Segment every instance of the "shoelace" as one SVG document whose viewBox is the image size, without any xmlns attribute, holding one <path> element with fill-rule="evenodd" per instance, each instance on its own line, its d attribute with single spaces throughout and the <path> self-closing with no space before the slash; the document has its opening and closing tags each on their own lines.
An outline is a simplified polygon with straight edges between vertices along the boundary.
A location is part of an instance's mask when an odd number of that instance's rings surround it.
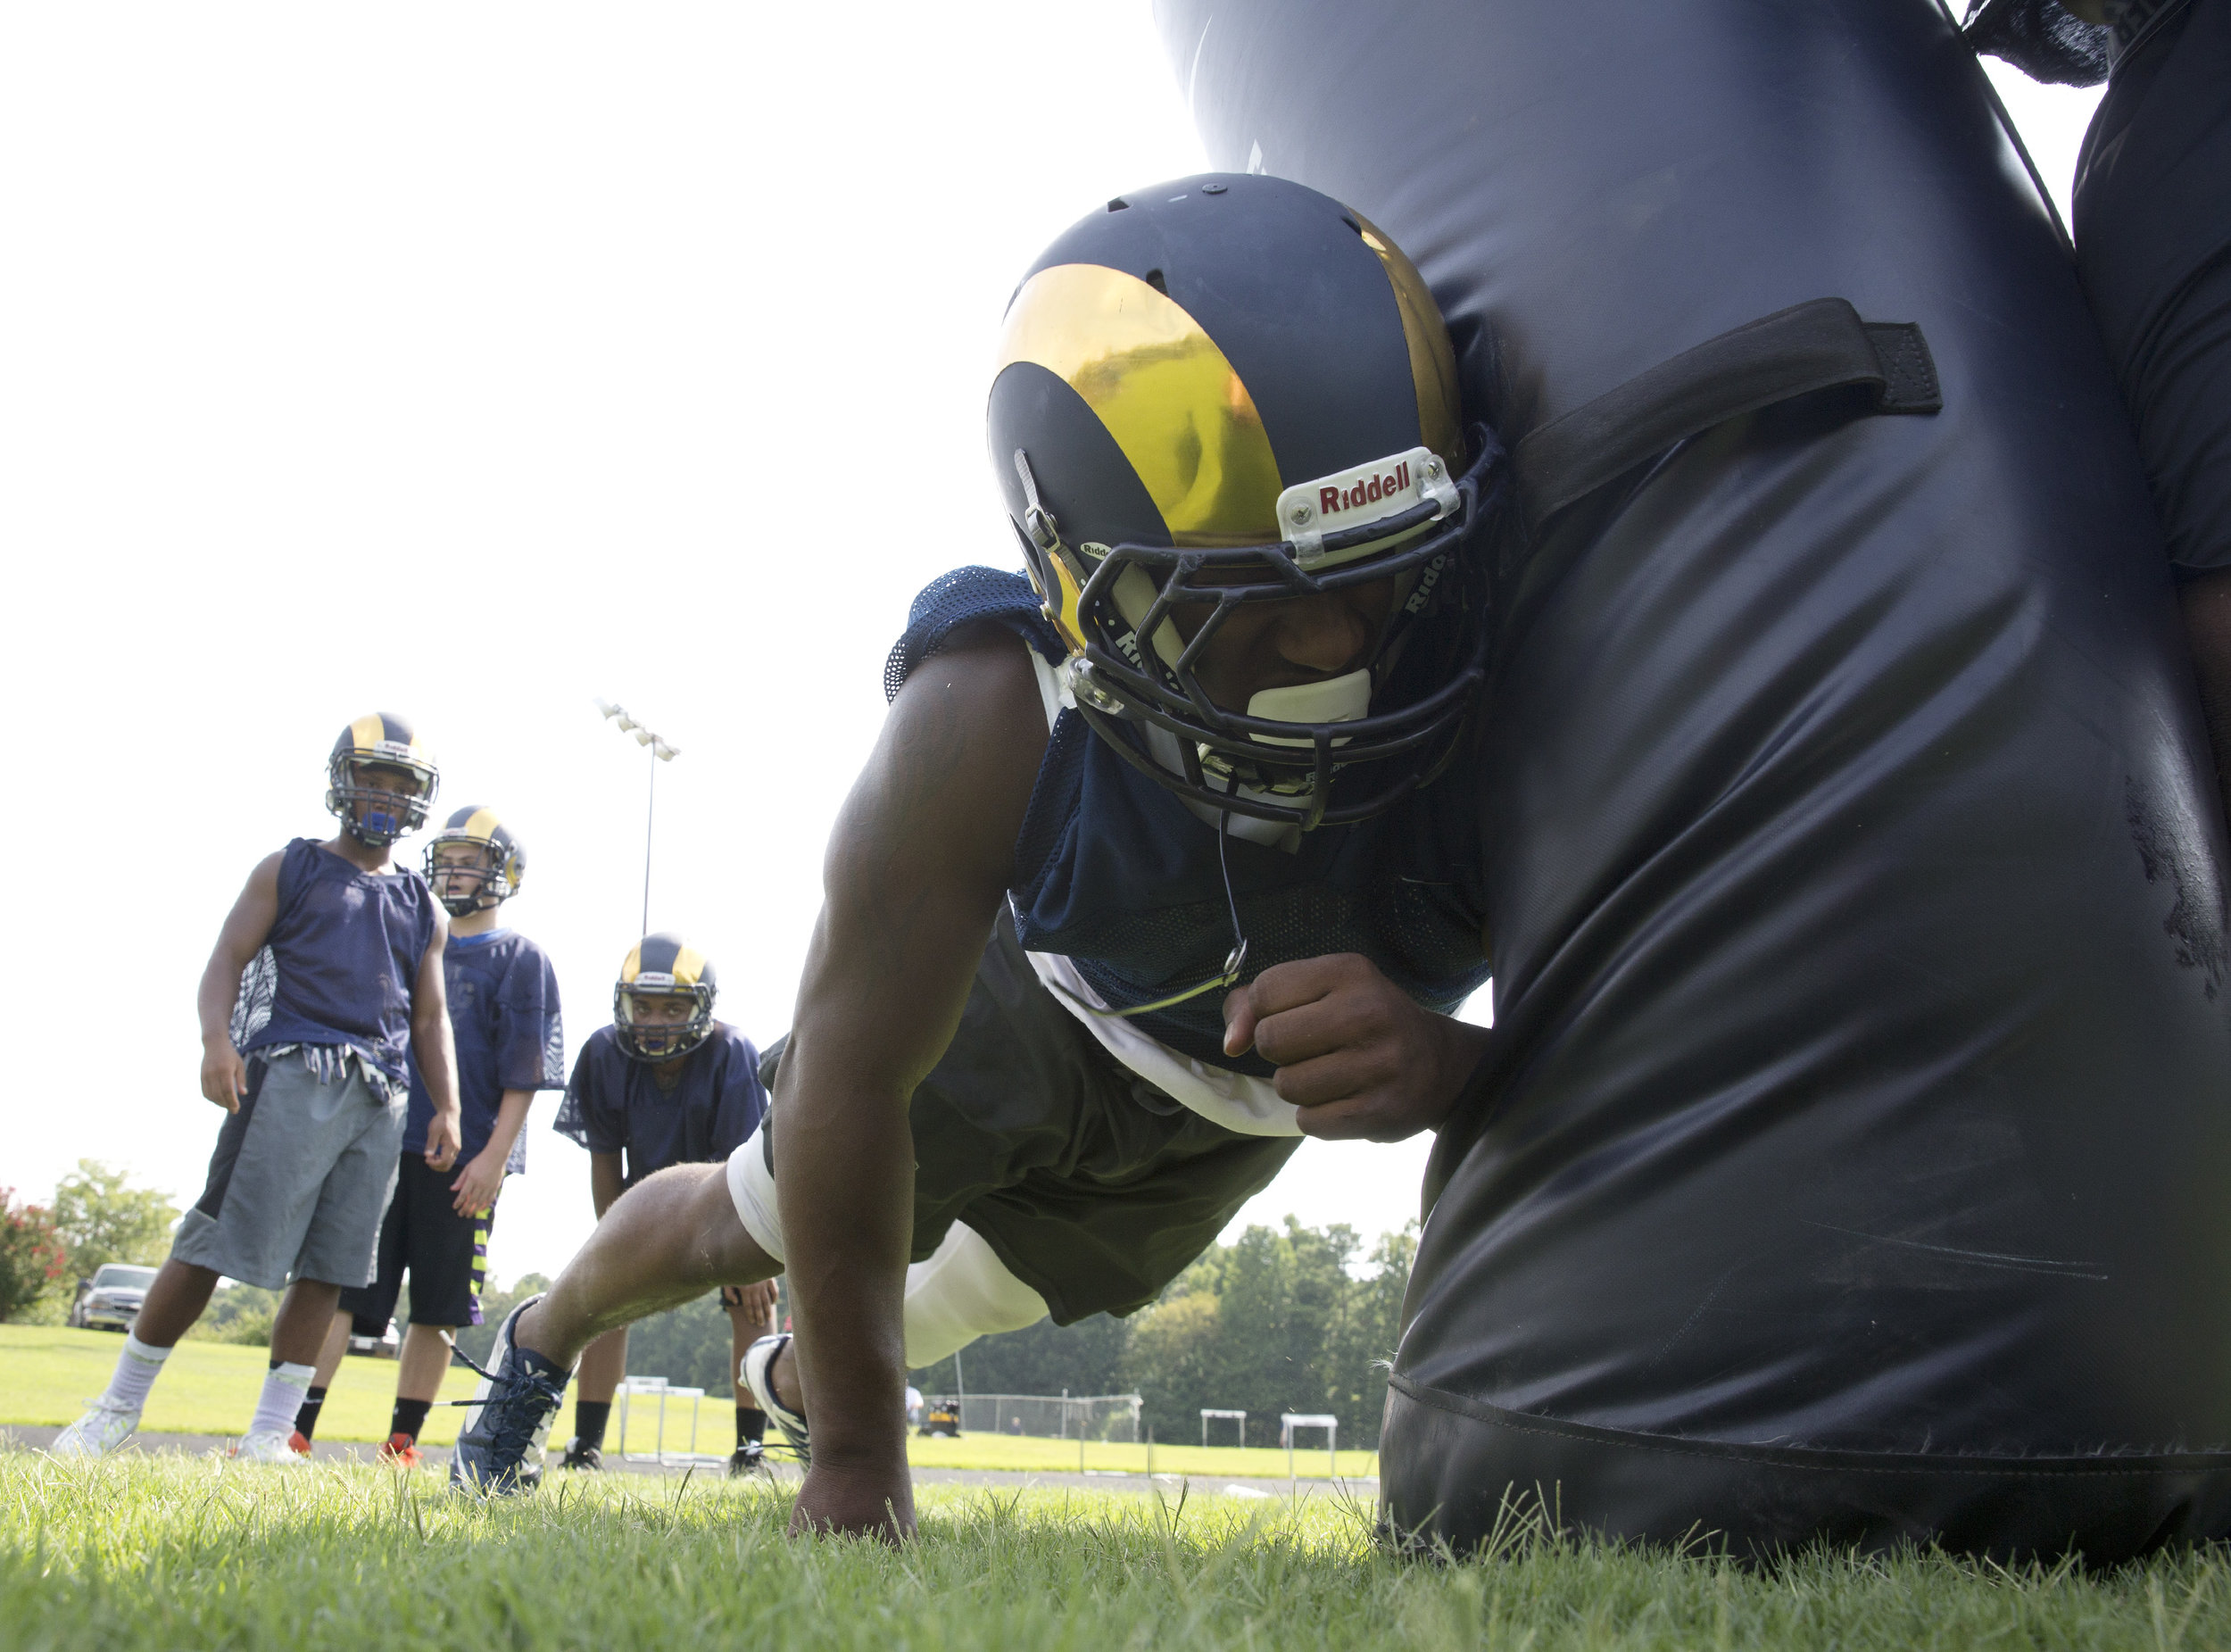
<svg viewBox="0 0 2231 1652">
<path fill-rule="evenodd" d="M 524 1456 L 542 1422 L 557 1408 L 562 1398 L 564 1383 L 539 1372 L 527 1371 L 510 1378 L 492 1378 L 505 1392 L 491 1395 L 485 1405 L 481 1419 L 491 1456 L 514 1459 Z"/>
</svg>

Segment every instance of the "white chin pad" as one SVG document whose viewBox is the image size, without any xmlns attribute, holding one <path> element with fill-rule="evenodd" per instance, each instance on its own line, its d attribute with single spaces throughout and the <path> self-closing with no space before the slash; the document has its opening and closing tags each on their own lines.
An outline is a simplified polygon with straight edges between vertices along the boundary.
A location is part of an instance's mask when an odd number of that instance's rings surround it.
<svg viewBox="0 0 2231 1652">
<path fill-rule="evenodd" d="M 1260 691 L 1250 698 L 1246 712 L 1248 717 L 1267 720 L 1306 724 L 1340 723 L 1357 720 L 1367 715 L 1373 690 L 1372 672 L 1367 668 L 1331 679 Z M 1307 740 L 1258 735 L 1252 737 L 1264 743 L 1284 745 L 1307 745 Z"/>
</svg>

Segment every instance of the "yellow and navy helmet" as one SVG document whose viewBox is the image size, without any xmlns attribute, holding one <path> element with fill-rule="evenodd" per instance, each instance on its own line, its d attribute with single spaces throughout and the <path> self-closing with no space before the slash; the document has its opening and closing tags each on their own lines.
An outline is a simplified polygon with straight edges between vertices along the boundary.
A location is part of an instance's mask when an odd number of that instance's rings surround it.
<svg viewBox="0 0 2231 1652">
<path fill-rule="evenodd" d="M 389 713 L 373 713 L 356 718 L 344 729 L 330 751 L 326 807 L 341 818 L 345 833 L 370 847 L 386 847 L 422 825 L 438 788 L 438 767 L 406 720 Z"/>
<path fill-rule="evenodd" d="M 617 1040 L 623 1053 L 637 1060 L 660 1062 L 690 1053 L 710 1035 L 717 982 L 712 962 L 671 932 L 646 935 L 625 958 L 614 993 L 614 1023 Z M 654 998 L 691 1000 L 693 1009 L 684 1021 L 650 1024 L 637 1015 L 638 1000 Z"/>
<path fill-rule="evenodd" d="M 1174 791 L 1219 809 L 1308 826 L 1359 819 L 1389 807 L 1446 757 L 1486 669 L 1483 559 L 1470 550 L 1501 448 L 1482 428 L 1466 463 L 1454 354 L 1440 311 L 1414 265 L 1387 237 L 1340 203 L 1283 178 L 1222 173 L 1185 178 L 1112 201 L 1059 237 L 1028 272 L 1008 305 L 986 414 L 991 456 L 1035 586 L 1070 653 L 1066 679 L 1082 715 L 1118 751 Z M 1204 647 L 1236 606 L 1323 594 L 1390 577 L 1397 582 L 1393 615 L 1370 666 L 1339 679 L 1256 693 L 1244 712 L 1214 703 L 1192 670 Z M 1169 610 L 1179 603 L 1208 610 L 1191 639 L 1182 639 Z"/>
<path fill-rule="evenodd" d="M 454 811 L 426 848 L 424 873 L 436 897 L 453 917 L 461 917 L 498 905 L 518 892 L 522 881 L 526 859 L 523 845 L 492 808 L 472 804 Z M 470 845 L 478 851 L 473 858 L 440 854 L 444 846 Z"/>
</svg>

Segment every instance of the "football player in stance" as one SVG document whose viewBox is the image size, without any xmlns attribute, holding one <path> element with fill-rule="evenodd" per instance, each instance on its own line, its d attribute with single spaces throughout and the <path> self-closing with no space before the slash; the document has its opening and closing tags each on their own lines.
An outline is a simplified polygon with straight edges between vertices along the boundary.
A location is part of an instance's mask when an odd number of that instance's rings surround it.
<svg viewBox="0 0 2231 1652">
<path fill-rule="evenodd" d="M 496 1200 L 507 1175 L 525 1170 L 524 1126 L 535 1091 L 564 1086 L 563 1038 L 556 975 L 542 948 L 500 922 L 500 909 L 522 885 L 526 857 L 522 844 L 493 809 L 476 805 L 456 810 L 426 849 L 425 876 L 451 918 L 444 975 L 456 1055 L 462 1141 L 454 1170 L 435 1172 L 423 1156 L 435 1110 L 431 1095 L 415 1069 L 395 1186 L 380 1233 L 377 1275 L 370 1284 L 344 1290 L 307 1399 L 296 1418 L 295 1449 L 307 1454 L 326 1392 L 353 1334 L 378 1339 L 392 1320 L 406 1270 L 411 1281 L 411 1319 L 401 1348 L 390 1436 L 378 1453 L 381 1460 L 408 1467 L 419 1465 L 418 1438 L 450 1362 L 449 1334 L 460 1325 L 482 1324 L 479 1303 Z"/>
<path fill-rule="evenodd" d="M 613 1021 L 593 1034 L 578 1057 L 553 1127 L 590 1151 L 592 1200 L 600 1220 L 624 1191 L 671 1166 L 719 1164 L 758 1128 L 767 1108 L 759 1052 L 742 1034 L 713 1017 L 717 976 L 712 962 L 674 934 L 646 936 L 624 959 L 615 988 Z M 624 1322 L 590 1343 L 581 1355 L 575 1434 L 565 1450 L 562 1467 L 598 1470 L 613 1395 L 625 1373 L 628 1334 Z M 720 1288 L 740 1371 L 743 1350 L 772 1331 L 776 1287 L 765 1281 Z M 736 1376 L 736 1447 L 729 1463 L 732 1476 L 760 1467 L 766 1417 Z"/>
<path fill-rule="evenodd" d="M 1264 176 L 1190 178 L 1108 203 L 1054 243 L 1010 299 L 987 409 L 991 457 L 1030 575 L 963 568 L 923 592 L 886 668 L 889 720 L 833 833 L 825 894 L 767 1125 L 717 1172 L 691 1166 L 652 1178 L 619 1202 L 547 1294 L 507 1322 L 483 1426 L 459 1450 L 460 1478 L 504 1490 L 591 1338 L 709 1286 L 788 1272 L 797 1332 L 755 1344 L 746 1370 L 764 1405 L 810 1463 L 793 1518 L 802 1526 L 898 1534 L 913 1523 L 901 1403 L 905 1374 L 984 1333 L 1145 1307 L 1271 1179 L 1304 1134 L 1395 1140 L 1437 1124 L 1482 1052 L 1487 1034 L 1451 1017 L 1488 974 L 1472 735 L 1488 646 L 1484 565 L 1472 543 L 1498 449 L 1460 424 L 1447 328 L 1412 263 L 1369 223 L 1311 189 Z"/>
<path fill-rule="evenodd" d="M 249 1428 L 233 1450 L 238 1459 L 290 1465 L 303 1461 L 288 1444 L 342 1288 L 369 1282 L 406 1125 L 411 1058 L 423 1074 L 431 1107 L 422 1158 L 434 1171 L 447 1171 L 459 1152 L 459 1107 L 443 967 L 447 926 L 432 892 L 418 873 L 392 864 L 394 843 L 422 824 L 439 782 L 435 764 L 402 718 L 373 713 L 346 726 L 329 754 L 327 802 L 342 826 L 328 843 L 298 838 L 256 866 L 224 924 L 198 988 L 203 1097 L 226 1110 L 203 1191 L 183 1218 L 105 1391 L 52 1446 L 57 1456 L 95 1456 L 120 1447 L 136 1429 L 147 1394 L 176 1342 L 203 1313 L 220 1274 L 286 1293 L 272 1330 L 270 1370 Z"/>
</svg>

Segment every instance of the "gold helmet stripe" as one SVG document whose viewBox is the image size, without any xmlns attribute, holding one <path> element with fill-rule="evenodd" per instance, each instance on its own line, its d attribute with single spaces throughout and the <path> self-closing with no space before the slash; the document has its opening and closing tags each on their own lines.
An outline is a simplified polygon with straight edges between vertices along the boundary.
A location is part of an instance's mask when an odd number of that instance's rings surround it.
<svg viewBox="0 0 2231 1652">
<path fill-rule="evenodd" d="M 703 955 L 693 948 L 684 943 L 677 950 L 672 973 L 677 984 L 692 986 L 697 984 L 701 975 L 705 962 Z"/>
<path fill-rule="evenodd" d="M 631 983 L 640 975 L 642 968 L 641 958 L 642 945 L 640 942 L 626 955 L 619 974 L 619 980 L 624 983 Z"/>
<path fill-rule="evenodd" d="M 1421 441 L 1456 470 L 1463 469 L 1458 409 L 1461 405 L 1453 346 L 1439 309 L 1414 264 L 1395 244 L 1362 215 L 1349 209 L 1365 244 L 1379 256 L 1392 287 L 1406 338 L 1417 400 Z"/>
<path fill-rule="evenodd" d="M 349 726 L 352 745 L 358 750 L 367 750 L 376 746 L 386 739 L 386 726 L 384 715 L 373 713 L 352 719 Z"/>
<path fill-rule="evenodd" d="M 1279 538 L 1273 509 L 1283 484 L 1265 431 L 1248 389 L 1214 340 L 1183 308 L 1140 278 L 1105 266 L 1066 263 L 1041 270 L 1024 284 L 1008 308 L 993 375 L 1016 362 L 1033 362 L 1063 379 L 1091 407 L 1140 478 L 1175 544 L 1200 546 L 1265 543 Z"/>
<path fill-rule="evenodd" d="M 490 840 L 502 824 L 495 809 L 483 807 L 474 813 L 460 829 L 462 835 L 471 839 Z"/>
</svg>

